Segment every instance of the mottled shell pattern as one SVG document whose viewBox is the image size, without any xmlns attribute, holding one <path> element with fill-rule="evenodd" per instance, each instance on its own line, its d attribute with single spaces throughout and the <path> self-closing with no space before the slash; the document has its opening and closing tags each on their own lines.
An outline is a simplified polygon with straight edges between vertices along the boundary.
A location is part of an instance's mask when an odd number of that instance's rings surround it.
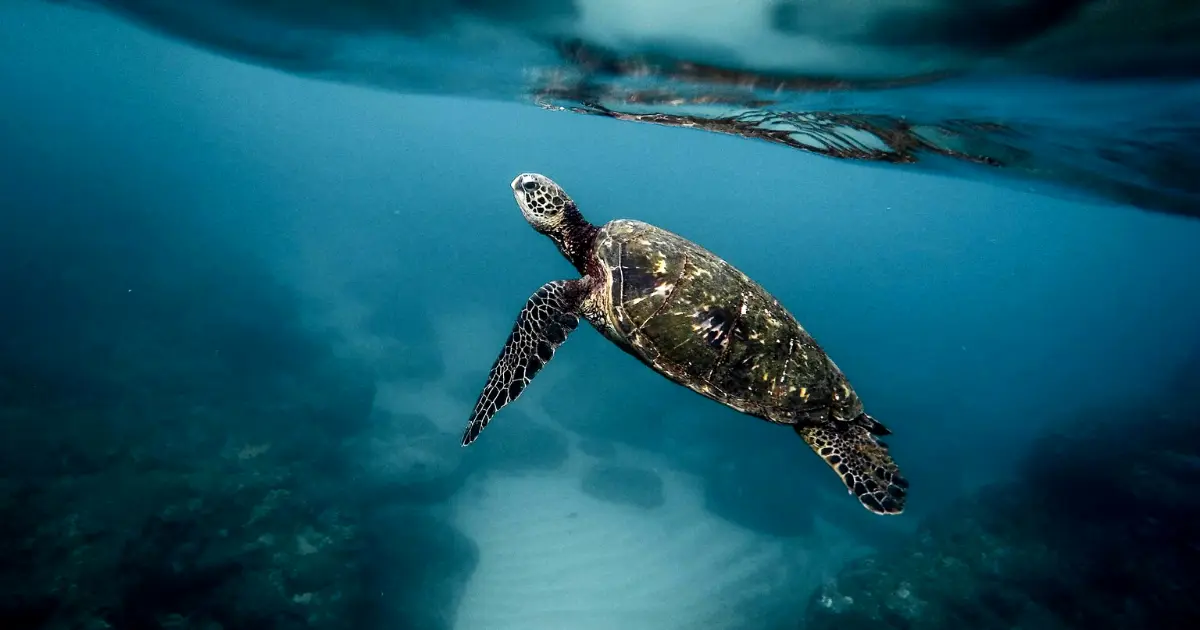
<svg viewBox="0 0 1200 630">
<path fill-rule="evenodd" d="M 676 234 L 639 221 L 615 219 L 600 230 L 593 250 L 605 284 L 593 293 L 594 307 L 604 315 L 607 336 L 669 379 L 742 412 L 774 422 L 848 421 L 863 413 L 862 405 L 840 370 L 797 321 L 776 299 L 742 272 L 704 248 Z"/>
</svg>

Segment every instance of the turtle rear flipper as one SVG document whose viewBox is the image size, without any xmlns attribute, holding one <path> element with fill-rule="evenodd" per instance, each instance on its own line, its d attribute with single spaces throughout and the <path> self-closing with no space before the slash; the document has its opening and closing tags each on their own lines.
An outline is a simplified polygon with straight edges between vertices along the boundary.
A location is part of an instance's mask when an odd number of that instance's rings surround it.
<svg viewBox="0 0 1200 630">
<path fill-rule="evenodd" d="M 471 415 L 462 440 L 462 447 L 471 444 L 500 409 L 516 399 L 533 378 L 553 356 L 555 351 L 578 325 L 578 311 L 585 289 L 581 280 L 558 280 L 543 285 L 529 298 L 519 314 L 509 337 L 489 373 L 488 378 Z"/>
<path fill-rule="evenodd" d="M 874 436 L 890 433 L 883 425 L 864 413 L 853 421 L 810 425 L 794 425 L 795 430 L 816 453 L 837 473 L 851 493 L 869 510 L 878 514 L 894 515 L 903 512 L 909 483 L 900 473 L 886 445 Z"/>
</svg>

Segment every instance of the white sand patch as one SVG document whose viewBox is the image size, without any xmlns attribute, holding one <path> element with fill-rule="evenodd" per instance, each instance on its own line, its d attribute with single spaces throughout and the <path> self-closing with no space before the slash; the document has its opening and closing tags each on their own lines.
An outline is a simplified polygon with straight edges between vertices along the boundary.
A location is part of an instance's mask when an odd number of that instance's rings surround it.
<svg viewBox="0 0 1200 630">
<path fill-rule="evenodd" d="M 580 490 L 580 476 L 586 459 L 576 452 L 566 469 L 554 475 L 517 477 L 493 476 L 475 482 L 459 495 L 454 507 L 457 525 L 480 546 L 480 562 L 466 590 L 458 614 L 456 630 L 642 629 L 653 630 L 795 627 L 808 594 L 840 560 L 841 544 L 833 540 L 784 541 L 759 535 L 716 518 L 704 511 L 701 491 L 692 477 L 659 467 L 667 503 L 653 511 L 595 500 Z M 644 468 L 656 457 L 622 448 L 621 460 L 641 460 Z"/>
</svg>

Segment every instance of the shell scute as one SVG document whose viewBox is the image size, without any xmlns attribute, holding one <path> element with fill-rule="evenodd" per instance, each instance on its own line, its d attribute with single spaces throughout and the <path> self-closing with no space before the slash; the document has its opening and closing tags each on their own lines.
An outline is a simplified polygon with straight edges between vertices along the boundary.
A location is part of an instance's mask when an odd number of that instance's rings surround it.
<svg viewBox="0 0 1200 630">
<path fill-rule="evenodd" d="M 612 280 L 606 285 L 611 297 L 611 332 L 630 352 L 676 382 L 740 410 L 790 423 L 806 409 L 823 407 L 845 379 L 812 338 L 780 303 L 749 277 L 709 251 L 673 233 L 636 221 L 615 221 L 604 228 L 597 253 Z"/>
</svg>

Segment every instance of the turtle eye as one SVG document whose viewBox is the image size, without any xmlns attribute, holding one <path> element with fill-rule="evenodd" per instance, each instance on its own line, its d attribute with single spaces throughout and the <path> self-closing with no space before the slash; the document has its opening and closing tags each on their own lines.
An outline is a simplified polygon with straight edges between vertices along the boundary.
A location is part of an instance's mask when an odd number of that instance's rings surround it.
<svg viewBox="0 0 1200 630">
<path fill-rule="evenodd" d="M 521 185 L 524 190 L 529 191 L 534 191 L 537 187 L 537 182 L 533 180 L 527 180 Z"/>
</svg>

